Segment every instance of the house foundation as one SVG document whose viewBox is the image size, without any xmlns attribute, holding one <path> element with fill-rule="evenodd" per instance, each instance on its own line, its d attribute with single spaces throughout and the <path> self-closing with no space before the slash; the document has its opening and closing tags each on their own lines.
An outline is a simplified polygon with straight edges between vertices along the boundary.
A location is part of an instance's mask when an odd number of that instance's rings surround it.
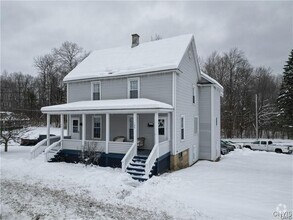
<svg viewBox="0 0 293 220">
<path fill-rule="evenodd" d="M 187 149 L 175 155 L 171 155 L 170 161 L 171 171 L 174 171 L 185 168 L 189 166 L 189 149 Z"/>
</svg>

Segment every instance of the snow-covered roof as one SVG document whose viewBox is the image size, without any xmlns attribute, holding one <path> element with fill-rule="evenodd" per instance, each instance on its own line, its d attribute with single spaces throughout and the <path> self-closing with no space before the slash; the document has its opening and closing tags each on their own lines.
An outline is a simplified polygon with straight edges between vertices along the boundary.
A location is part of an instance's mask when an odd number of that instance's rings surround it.
<svg viewBox="0 0 293 220">
<path fill-rule="evenodd" d="M 161 102 L 153 100 L 142 98 L 137 99 L 125 99 L 105 100 L 85 101 L 81 101 L 64 104 L 50 106 L 42 107 L 41 110 L 44 113 L 49 113 L 72 112 L 89 112 L 93 111 L 102 112 L 121 111 L 135 112 L 141 110 L 158 110 L 171 111 L 174 109 L 171 105 Z"/>
<path fill-rule="evenodd" d="M 138 46 L 131 48 L 130 43 L 128 46 L 94 51 L 64 78 L 64 82 L 67 82 L 75 80 L 82 80 L 102 77 L 117 76 L 139 73 L 143 73 L 173 69 L 177 69 L 189 44 L 193 39 L 193 35 L 191 34 L 168 38 L 139 44 Z"/>
<path fill-rule="evenodd" d="M 219 89 L 221 93 L 222 96 L 223 94 L 224 89 L 223 87 L 219 82 L 214 79 L 203 72 L 201 70 L 201 77 L 212 84 L 216 85 Z"/>
</svg>

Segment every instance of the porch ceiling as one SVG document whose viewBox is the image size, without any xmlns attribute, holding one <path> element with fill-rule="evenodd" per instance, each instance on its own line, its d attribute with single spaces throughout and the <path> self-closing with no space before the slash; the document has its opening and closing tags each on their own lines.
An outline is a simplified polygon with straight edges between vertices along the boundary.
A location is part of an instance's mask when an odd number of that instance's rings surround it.
<svg viewBox="0 0 293 220">
<path fill-rule="evenodd" d="M 79 114 L 86 113 L 90 114 L 105 113 L 137 113 L 142 112 L 140 113 L 155 112 L 169 112 L 173 111 L 173 107 L 171 105 L 161 102 L 149 99 L 141 98 L 137 99 L 126 99 L 106 100 L 84 101 L 75 102 L 64 104 L 42 107 L 41 110 L 42 112 L 48 114 Z"/>
</svg>

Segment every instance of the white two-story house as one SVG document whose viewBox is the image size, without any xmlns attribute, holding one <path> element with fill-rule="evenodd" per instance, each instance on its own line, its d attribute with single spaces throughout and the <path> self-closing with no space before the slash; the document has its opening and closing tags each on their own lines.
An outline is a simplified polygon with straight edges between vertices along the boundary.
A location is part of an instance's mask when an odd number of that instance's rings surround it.
<svg viewBox="0 0 293 220">
<path fill-rule="evenodd" d="M 78 156 L 85 150 L 85 146 L 94 143 L 98 150 L 103 152 L 98 165 L 103 166 L 119 167 L 139 179 L 145 179 L 154 174 L 159 174 L 169 170 L 175 170 L 190 166 L 200 159 L 215 161 L 220 157 L 220 98 L 223 93 L 223 87 L 216 81 L 200 71 L 195 43 L 193 35 L 184 35 L 176 37 L 143 43 L 139 44 L 139 35 L 135 34 L 132 37 L 132 44 L 122 47 L 94 51 L 63 79 L 67 86 L 67 104 L 43 107 L 41 111 L 47 115 L 47 135 L 50 135 L 50 115 L 59 115 L 62 129 L 65 127 L 64 122 L 66 116 L 69 139 L 65 139 L 62 131 L 59 140 L 54 143 L 48 139 L 45 146 L 48 161 L 58 153 L 66 161 L 78 160 Z"/>
</svg>

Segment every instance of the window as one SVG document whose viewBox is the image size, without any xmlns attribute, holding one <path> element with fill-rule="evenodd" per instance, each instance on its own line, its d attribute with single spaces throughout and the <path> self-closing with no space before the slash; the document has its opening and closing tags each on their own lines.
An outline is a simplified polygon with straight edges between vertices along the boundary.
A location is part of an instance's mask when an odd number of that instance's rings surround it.
<svg viewBox="0 0 293 220">
<path fill-rule="evenodd" d="M 185 118 L 183 114 L 181 117 L 181 140 L 184 140 L 185 138 Z"/>
<path fill-rule="evenodd" d="M 193 86 L 193 91 L 192 89 L 193 94 L 192 98 L 194 105 L 196 102 L 196 88 L 197 87 Z"/>
<path fill-rule="evenodd" d="M 159 119 L 158 122 L 158 131 L 159 135 L 165 136 L 165 119 Z"/>
<path fill-rule="evenodd" d="M 140 94 L 139 93 L 140 87 L 140 83 L 138 78 L 132 78 L 134 79 L 129 79 L 128 82 L 128 98 L 132 99 L 133 98 L 139 98 Z"/>
<path fill-rule="evenodd" d="M 100 116 L 94 116 L 93 119 L 93 138 L 95 138 L 100 139 L 101 137 L 101 123 L 102 121 Z"/>
<path fill-rule="evenodd" d="M 262 146 L 263 145 L 266 145 L 266 141 L 261 141 Z"/>
<path fill-rule="evenodd" d="M 194 117 L 194 134 L 197 134 L 198 132 L 198 117 Z"/>
<path fill-rule="evenodd" d="M 132 116 L 129 116 L 128 119 L 128 138 L 129 140 L 133 140 L 134 134 L 133 118 Z"/>
<path fill-rule="evenodd" d="M 260 142 L 261 141 L 257 141 L 253 142 L 253 144 L 259 144 Z"/>
<path fill-rule="evenodd" d="M 272 142 L 272 141 L 268 141 L 268 145 L 274 144 Z"/>
<path fill-rule="evenodd" d="M 91 84 L 92 100 L 101 100 L 101 83 L 99 82 L 94 82 Z"/>
<path fill-rule="evenodd" d="M 77 120 L 73 119 L 72 122 L 72 129 L 73 133 L 78 133 L 79 131 L 79 120 Z"/>
</svg>

